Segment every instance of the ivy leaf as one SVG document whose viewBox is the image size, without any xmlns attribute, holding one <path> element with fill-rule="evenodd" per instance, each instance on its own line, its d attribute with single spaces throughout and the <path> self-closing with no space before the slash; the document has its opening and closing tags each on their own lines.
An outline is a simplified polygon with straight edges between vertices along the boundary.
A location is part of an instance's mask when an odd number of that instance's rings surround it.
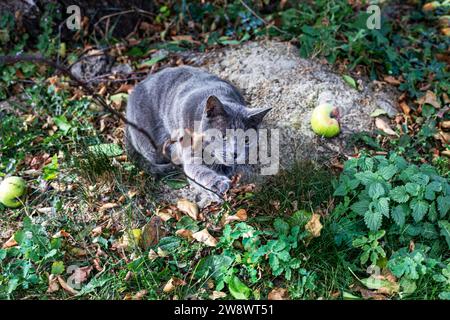
<svg viewBox="0 0 450 320">
<path fill-rule="evenodd" d="M 399 203 L 404 203 L 408 201 L 409 200 L 409 196 L 406 190 L 406 187 L 404 186 L 400 186 L 393 188 L 389 193 L 389 197 L 390 195 L 391 199 Z"/>
<path fill-rule="evenodd" d="M 406 204 L 402 204 L 397 206 L 392 210 L 392 217 L 396 224 L 401 227 L 404 225 L 406 216 L 409 212 L 409 208 Z"/>
<path fill-rule="evenodd" d="M 376 199 L 384 195 L 386 193 L 382 184 L 378 182 L 377 182 L 370 185 L 369 186 L 369 190 L 368 190 L 370 198 Z"/>
<path fill-rule="evenodd" d="M 367 211 L 364 216 L 364 220 L 368 228 L 372 231 L 377 231 L 381 226 L 382 220 L 382 216 L 381 212 L 377 211 L 371 212 L 372 211 Z"/>
<path fill-rule="evenodd" d="M 411 203 L 410 206 L 412 210 L 412 215 L 414 219 L 416 222 L 420 222 L 423 218 L 427 212 L 429 206 L 427 202 L 422 200 L 418 200 L 414 199 Z"/>
<path fill-rule="evenodd" d="M 397 168 L 396 166 L 391 164 L 391 165 L 386 166 L 382 167 L 378 170 L 378 174 L 382 176 L 385 180 L 390 180 L 397 172 Z"/>
<path fill-rule="evenodd" d="M 437 204 L 438 208 L 437 208 L 440 214 L 440 217 L 443 218 L 447 215 L 450 209 L 450 195 L 444 196 L 442 195 L 437 198 Z"/>
</svg>

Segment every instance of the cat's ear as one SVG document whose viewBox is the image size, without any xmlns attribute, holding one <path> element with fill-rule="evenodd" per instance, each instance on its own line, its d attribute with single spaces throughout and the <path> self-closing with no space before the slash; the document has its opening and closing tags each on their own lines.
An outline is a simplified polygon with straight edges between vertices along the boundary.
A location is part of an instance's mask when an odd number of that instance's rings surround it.
<svg viewBox="0 0 450 320">
<path fill-rule="evenodd" d="M 205 110 L 207 117 L 211 118 L 212 117 L 221 116 L 225 115 L 225 111 L 223 105 L 217 97 L 213 95 L 212 95 L 210 96 L 209 96 L 206 102 Z"/>
<path fill-rule="evenodd" d="M 251 127 L 255 127 L 259 125 L 262 121 L 265 115 L 273 108 L 270 107 L 266 107 L 268 108 L 263 108 L 251 109 L 250 108 L 247 116 L 247 120 L 249 124 Z"/>
</svg>

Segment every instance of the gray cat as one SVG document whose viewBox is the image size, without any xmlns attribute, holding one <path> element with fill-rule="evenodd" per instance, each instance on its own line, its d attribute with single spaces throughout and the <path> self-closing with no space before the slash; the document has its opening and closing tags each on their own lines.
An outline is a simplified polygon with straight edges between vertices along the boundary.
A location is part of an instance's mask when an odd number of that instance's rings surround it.
<svg viewBox="0 0 450 320">
<path fill-rule="evenodd" d="M 209 130 L 214 129 L 225 136 L 228 129 L 256 129 L 270 108 L 259 109 L 246 107 L 245 101 L 238 89 L 229 83 L 198 68 L 183 66 L 184 67 L 167 68 L 152 75 L 137 85 L 129 97 L 126 116 L 129 121 L 134 122 L 149 133 L 159 147 L 171 141 L 166 155 L 179 163 L 186 174 L 204 186 L 218 194 L 222 195 L 229 189 L 231 184 L 230 177 L 237 173 L 245 173 L 249 168 L 249 164 L 224 163 L 222 157 L 226 152 L 219 147 L 212 151 L 211 156 L 217 158 L 216 162 L 208 164 L 203 161 L 192 161 L 192 149 L 184 147 L 186 140 L 186 135 L 179 135 L 183 132 L 191 134 L 187 137 L 192 145 L 196 145 L 196 137 Z M 166 157 L 153 147 L 146 136 L 128 124 L 125 137 L 128 154 L 147 172 L 154 175 L 166 174 L 175 168 Z M 235 159 L 245 157 L 242 153 L 248 152 L 248 148 L 238 148 L 233 150 Z M 201 141 L 200 145 L 201 151 L 208 147 L 212 141 Z"/>
</svg>

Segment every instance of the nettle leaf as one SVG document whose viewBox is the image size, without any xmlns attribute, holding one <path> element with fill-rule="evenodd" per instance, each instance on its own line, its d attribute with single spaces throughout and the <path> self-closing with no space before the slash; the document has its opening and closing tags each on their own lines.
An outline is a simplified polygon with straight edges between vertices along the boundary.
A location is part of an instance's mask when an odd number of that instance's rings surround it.
<svg viewBox="0 0 450 320">
<path fill-rule="evenodd" d="M 450 222 L 443 220 L 442 220 L 438 222 L 438 226 L 440 227 L 440 234 L 445 237 L 445 238 L 450 250 Z"/>
<path fill-rule="evenodd" d="M 411 181 L 411 177 L 419 172 L 418 167 L 413 165 L 411 165 L 405 169 L 400 173 L 399 177 L 402 181 L 407 182 Z"/>
<path fill-rule="evenodd" d="M 409 208 L 406 204 L 403 204 L 399 205 L 394 208 L 393 209 L 391 214 L 393 219 L 397 225 L 401 227 L 404 226 L 406 217 L 409 213 L 410 209 Z"/>
<path fill-rule="evenodd" d="M 385 180 L 389 180 L 396 174 L 398 170 L 396 166 L 391 164 L 391 165 L 386 166 L 382 167 L 378 170 L 378 174 L 384 178 Z"/>
<path fill-rule="evenodd" d="M 423 200 L 419 200 L 415 199 L 411 201 L 410 206 L 412 210 L 412 215 L 414 219 L 416 222 L 420 222 L 426 214 L 429 206 L 427 202 Z"/>
<path fill-rule="evenodd" d="M 357 202 L 356 202 L 350 207 L 352 211 L 360 215 L 363 215 L 368 211 L 370 202 L 369 200 L 361 200 Z"/>
<path fill-rule="evenodd" d="M 389 197 L 390 195 L 391 199 L 399 203 L 404 203 L 408 201 L 409 200 L 409 196 L 408 194 L 405 186 L 400 186 L 393 188 L 389 193 Z"/>
<path fill-rule="evenodd" d="M 434 222 L 437 220 L 438 216 L 438 215 L 435 204 L 434 202 L 430 204 L 428 212 L 428 217 L 429 221 Z"/>
<path fill-rule="evenodd" d="M 362 170 L 367 171 L 373 171 L 374 165 L 374 159 L 370 157 L 365 157 L 360 159 L 360 163 L 359 164 Z"/>
<path fill-rule="evenodd" d="M 381 226 L 382 220 L 382 216 L 381 212 L 377 211 L 371 212 L 373 211 L 367 211 L 364 216 L 364 220 L 368 228 L 372 231 L 377 231 Z"/>
<path fill-rule="evenodd" d="M 368 192 L 370 197 L 374 199 L 376 199 L 384 195 L 385 194 L 385 190 L 382 184 L 378 182 L 377 182 L 369 185 L 369 189 Z"/>
<path fill-rule="evenodd" d="M 374 207 L 375 211 L 379 212 L 383 215 L 387 217 L 389 217 L 389 199 L 385 197 L 383 197 L 376 200 L 374 202 L 373 209 Z"/>
<path fill-rule="evenodd" d="M 364 172 L 359 172 L 355 174 L 355 178 L 359 180 L 362 184 L 366 186 L 378 181 L 378 176 L 377 174 L 370 171 L 366 171 Z"/>
<path fill-rule="evenodd" d="M 429 239 L 436 239 L 438 236 L 435 225 L 427 222 L 428 223 L 424 223 L 423 226 L 422 233 L 421 233 L 424 238 Z"/>
<path fill-rule="evenodd" d="M 429 176 L 425 174 L 421 173 L 417 173 L 412 176 L 410 180 L 413 182 L 418 183 L 418 184 L 423 186 L 427 185 L 430 180 Z"/>
<path fill-rule="evenodd" d="M 420 185 L 416 183 L 412 183 L 410 182 L 405 185 L 406 189 L 406 190 L 410 195 L 414 196 L 418 196 L 418 195 L 420 191 Z"/>
<path fill-rule="evenodd" d="M 450 209 L 450 195 L 444 196 L 442 195 L 437 198 L 437 208 L 440 214 L 440 217 L 443 218 L 447 215 Z"/>
</svg>

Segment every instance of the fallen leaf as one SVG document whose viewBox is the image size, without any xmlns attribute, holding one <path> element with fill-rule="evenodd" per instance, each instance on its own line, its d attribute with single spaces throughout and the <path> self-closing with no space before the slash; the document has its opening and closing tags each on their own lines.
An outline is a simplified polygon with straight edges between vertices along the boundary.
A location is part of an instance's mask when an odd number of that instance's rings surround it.
<svg viewBox="0 0 450 320">
<path fill-rule="evenodd" d="M 158 256 L 163 258 L 168 256 L 168 252 L 165 251 L 158 247 L 157 250 L 157 254 Z"/>
<path fill-rule="evenodd" d="M 386 76 L 382 79 L 386 82 L 392 85 L 400 85 L 401 83 L 401 81 L 397 79 L 392 76 Z"/>
<path fill-rule="evenodd" d="M 180 236 L 180 237 L 185 239 L 189 241 L 190 241 L 194 240 L 192 231 L 187 229 L 181 229 L 176 231 L 176 235 Z"/>
<path fill-rule="evenodd" d="M 172 40 L 177 41 L 187 41 L 192 42 L 193 40 L 192 36 L 190 35 L 178 35 L 176 36 L 172 36 Z"/>
<path fill-rule="evenodd" d="M 183 280 L 178 278 L 172 277 L 165 285 L 163 289 L 164 294 L 165 293 L 169 293 L 171 292 L 177 287 L 186 285 L 186 282 Z"/>
<path fill-rule="evenodd" d="M 310 220 L 309 221 L 305 226 L 305 229 L 311 233 L 312 237 L 314 237 L 315 238 L 320 236 L 321 228 L 322 230 L 323 226 L 320 221 L 320 215 L 315 213 L 313 213 Z"/>
<path fill-rule="evenodd" d="M 283 288 L 274 288 L 268 295 L 268 300 L 285 300 L 289 299 L 287 290 Z"/>
<path fill-rule="evenodd" d="M 386 121 L 381 118 L 376 118 L 375 121 L 375 126 L 379 129 L 385 133 L 389 135 L 393 135 L 397 136 L 397 133 L 394 131 L 392 129 Z"/>
<path fill-rule="evenodd" d="M 62 237 L 67 238 L 71 236 L 69 233 L 64 230 L 61 230 L 59 231 L 52 236 L 52 238 L 60 238 Z"/>
<path fill-rule="evenodd" d="M 48 293 L 52 293 L 58 291 L 60 287 L 56 275 L 52 274 L 50 274 L 48 278 L 48 284 L 49 284 L 48 288 L 46 292 Z"/>
<path fill-rule="evenodd" d="M 104 229 L 100 226 L 95 227 L 93 230 L 92 228 L 91 235 L 93 237 L 97 237 L 101 235 L 103 230 Z"/>
<path fill-rule="evenodd" d="M 18 245 L 17 241 L 13 238 L 15 237 L 13 236 L 2 245 L 2 249 L 4 249 L 14 247 Z"/>
<path fill-rule="evenodd" d="M 159 257 L 159 255 L 152 249 L 150 249 L 148 255 L 149 260 L 152 261 Z"/>
<path fill-rule="evenodd" d="M 208 230 L 206 228 L 193 234 L 192 237 L 196 240 L 208 246 L 214 247 L 217 245 L 217 241 L 213 236 L 209 234 Z"/>
<path fill-rule="evenodd" d="M 163 228 L 164 223 L 163 219 L 159 216 L 154 215 L 150 220 L 142 229 L 142 247 L 145 251 L 150 247 L 156 245 L 162 237 L 166 236 L 166 232 Z"/>
<path fill-rule="evenodd" d="M 69 285 L 66 282 L 61 276 L 57 276 L 57 280 L 58 280 L 60 286 L 67 292 L 72 295 L 77 295 L 78 293 L 78 291 L 74 289 Z"/>
<path fill-rule="evenodd" d="M 147 290 L 143 289 L 145 290 L 141 290 L 139 291 L 134 295 L 132 296 L 131 300 L 142 300 L 145 296 L 147 294 Z"/>
<path fill-rule="evenodd" d="M 399 103 L 399 105 L 402 110 L 402 111 L 405 115 L 409 115 L 411 110 L 407 103 L 403 101 Z"/>
<path fill-rule="evenodd" d="M 425 95 L 420 98 L 416 101 L 419 105 L 428 104 L 433 106 L 434 108 L 439 109 L 440 109 L 441 106 L 434 92 L 428 90 Z"/>
<path fill-rule="evenodd" d="M 86 267 L 81 267 L 74 270 L 74 272 L 72 276 L 75 283 L 80 284 L 86 281 L 88 278 L 93 268 L 92 266 L 84 266 Z"/>
<path fill-rule="evenodd" d="M 182 199 L 177 202 L 177 208 L 184 213 L 188 215 L 196 221 L 199 213 L 199 210 L 197 204 L 193 203 L 186 199 Z"/>
<path fill-rule="evenodd" d="M 245 209 L 239 209 L 236 213 L 236 214 L 226 217 L 224 221 L 224 225 L 225 225 L 233 221 L 246 221 L 248 217 Z"/>
<path fill-rule="evenodd" d="M 212 300 L 214 300 L 224 298 L 228 295 L 227 294 L 221 291 L 213 291 L 213 293 L 208 297 Z"/>
<path fill-rule="evenodd" d="M 106 210 L 114 208 L 120 206 L 116 203 L 107 203 L 100 206 L 99 211 L 100 212 L 106 211 Z"/>
<path fill-rule="evenodd" d="M 174 218 L 174 216 L 172 210 L 168 208 L 164 208 L 166 209 L 157 210 L 156 213 L 157 217 L 158 216 L 165 222 L 173 218 Z"/>
</svg>

